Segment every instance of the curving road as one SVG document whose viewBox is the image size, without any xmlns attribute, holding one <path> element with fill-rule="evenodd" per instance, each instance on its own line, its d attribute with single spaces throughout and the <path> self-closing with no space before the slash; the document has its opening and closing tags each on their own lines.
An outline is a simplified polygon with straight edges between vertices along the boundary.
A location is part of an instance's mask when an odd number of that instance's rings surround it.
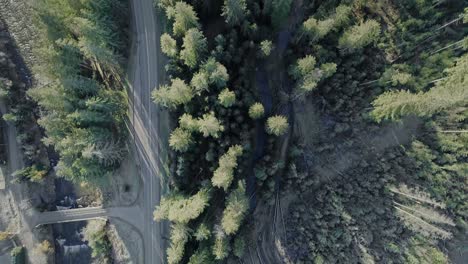
<svg viewBox="0 0 468 264">
<path fill-rule="evenodd" d="M 139 206 L 141 216 L 143 217 L 142 226 L 137 228 L 142 231 L 144 243 L 144 255 L 145 263 L 151 264 L 164 263 L 164 242 L 162 235 L 167 227 L 161 223 L 154 222 L 152 215 L 155 207 L 159 202 L 161 195 L 165 170 L 164 169 L 167 138 L 169 129 L 168 114 L 151 101 L 151 92 L 161 81 L 159 77 L 163 64 L 160 60 L 159 41 L 160 30 L 153 5 L 153 0 L 132 0 L 133 24 L 133 42 L 129 68 L 130 90 L 129 94 L 130 104 L 130 114 L 131 132 L 135 145 L 137 165 L 141 176 L 143 189 L 140 197 L 142 201 Z"/>
</svg>

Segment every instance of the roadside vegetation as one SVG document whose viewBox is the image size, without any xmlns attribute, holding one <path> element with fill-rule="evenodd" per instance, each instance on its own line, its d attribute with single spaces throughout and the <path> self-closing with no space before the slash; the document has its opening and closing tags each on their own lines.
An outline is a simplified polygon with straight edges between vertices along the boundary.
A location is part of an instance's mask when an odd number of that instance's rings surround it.
<svg viewBox="0 0 468 264">
<path fill-rule="evenodd" d="M 106 0 L 90 1 L 67 1 L 41 0 L 36 3 L 37 20 L 41 31 L 40 47 L 37 51 L 40 62 L 36 70 L 40 75 L 39 86 L 27 92 L 36 101 L 41 110 L 39 124 L 45 129 L 46 137 L 42 140 L 45 144 L 54 148 L 60 156 L 57 167 L 57 174 L 75 182 L 84 181 L 98 183 L 111 174 L 119 165 L 126 153 L 125 137 L 127 132 L 124 122 L 127 109 L 122 66 L 125 60 L 127 45 L 127 26 L 128 2 L 123 0 L 115 1 Z"/>
<path fill-rule="evenodd" d="M 422 1 L 290 1 L 286 0 L 242 1 L 157 1 L 157 5 L 167 16 L 169 23 L 167 32 L 161 36 L 161 50 L 169 59 L 166 69 L 170 81 L 153 91 L 154 102 L 170 109 L 177 125 L 170 137 L 169 144 L 174 152 L 171 165 L 170 192 L 156 209 L 154 219 L 171 221 L 170 243 L 167 253 L 169 263 L 212 263 L 244 257 L 246 249 L 262 251 L 261 242 L 270 250 L 281 249 L 278 255 L 292 263 L 327 263 L 331 262 L 374 263 L 391 260 L 395 263 L 447 263 L 447 252 L 466 229 L 466 124 L 468 96 L 466 86 L 467 12 L 462 3 Z M 275 228 L 256 231 L 250 219 L 254 204 L 267 207 L 272 219 L 268 224 Z M 280 201 L 285 197 L 291 200 L 288 212 L 281 212 Z M 259 239 L 267 232 L 274 233 L 272 242 Z M 313 125 L 307 115 L 319 117 Z M 303 113 L 304 109 L 312 109 L 315 113 Z M 276 230 L 281 220 L 282 231 Z M 275 254 L 263 252 L 267 257 Z"/>
<path fill-rule="evenodd" d="M 111 252 L 112 246 L 108 234 L 108 229 L 107 222 L 102 220 L 90 220 L 87 224 L 82 230 L 83 240 L 87 242 L 92 251 L 91 255 L 93 259 L 93 263 L 97 263 L 101 264 L 112 263 L 111 259 Z"/>
</svg>

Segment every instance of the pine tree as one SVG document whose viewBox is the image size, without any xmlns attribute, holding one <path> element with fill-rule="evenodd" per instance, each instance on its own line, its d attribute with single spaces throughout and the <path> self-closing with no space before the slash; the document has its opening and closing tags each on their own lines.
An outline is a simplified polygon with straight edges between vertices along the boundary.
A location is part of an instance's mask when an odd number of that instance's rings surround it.
<svg viewBox="0 0 468 264">
<path fill-rule="evenodd" d="M 214 112 L 210 112 L 209 114 L 204 114 L 203 117 L 198 119 L 197 122 L 197 127 L 198 129 L 203 135 L 205 137 L 211 136 L 215 138 L 218 138 L 220 134 L 224 129 L 224 127 L 219 120 L 215 117 Z"/>
<path fill-rule="evenodd" d="M 212 185 L 216 187 L 223 188 L 226 192 L 229 187 L 234 177 L 234 170 L 237 166 L 237 158 L 242 155 L 243 151 L 243 147 L 239 145 L 235 145 L 230 147 L 226 153 L 220 157 L 219 162 L 219 167 L 215 170 L 212 179 Z"/>
<path fill-rule="evenodd" d="M 372 103 L 374 107 L 370 115 L 378 122 L 385 119 L 397 120 L 406 115 L 430 116 L 434 114 L 461 106 L 466 106 L 468 101 L 468 78 L 466 78 L 466 70 L 468 66 L 468 53 L 457 60 L 456 65 L 447 70 L 447 77 L 439 82 L 436 82 L 435 86 L 426 92 L 412 93 L 405 90 L 387 92 L 381 95 Z"/>
<path fill-rule="evenodd" d="M 193 143 L 191 132 L 183 129 L 181 128 L 176 128 L 171 134 L 169 140 L 169 146 L 175 150 L 180 152 L 184 152 L 188 150 L 189 146 Z"/>
<path fill-rule="evenodd" d="M 279 28 L 281 25 L 287 18 L 290 12 L 292 0 L 270 0 L 271 2 L 271 11 L 270 15 L 271 17 L 272 23 L 275 27 Z"/>
<path fill-rule="evenodd" d="M 210 90 L 209 89 L 209 79 L 208 74 L 204 71 L 200 71 L 196 73 L 195 73 L 192 78 L 191 81 L 191 85 L 196 92 L 197 94 L 201 94 L 201 92 Z"/>
<path fill-rule="evenodd" d="M 174 20 L 173 25 L 173 34 L 179 37 L 185 35 L 187 31 L 193 28 L 200 28 L 197 15 L 192 6 L 182 1 L 178 1 L 174 7 L 169 7 L 166 11 L 168 17 Z"/>
<path fill-rule="evenodd" d="M 194 131 L 198 131 L 199 129 L 199 125 L 197 120 L 193 118 L 190 114 L 184 113 L 181 117 L 180 115 L 179 122 L 180 128 L 193 132 Z"/>
<path fill-rule="evenodd" d="M 227 88 L 223 89 L 218 96 L 219 103 L 223 106 L 225 107 L 229 107 L 233 105 L 235 103 L 236 97 L 235 93 Z"/>
<path fill-rule="evenodd" d="M 350 51 L 363 48 L 368 45 L 376 42 L 380 34 L 380 24 L 376 21 L 371 19 L 364 22 L 354 26 L 346 30 L 340 38 L 339 41 L 339 48 L 344 49 Z"/>
<path fill-rule="evenodd" d="M 233 26 L 241 24 L 245 17 L 246 16 L 247 6 L 246 0 L 224 0 L 224 4 L 222 10 L 222 14 L 225 18 L 226 23 L 227 23 Z"/>
<path fill-rule="evenodd" d="M 273 44 L 271 40 L 263 40 L 260 44 L 260 49 L 262 56 L 267 57 L 271 54 L 271 52 L 273 49 Z"/>
<path fill-rule="evenodd" d="M 180 57 L 184 64 L 191 68 L 195 68 L 203 58 L 206 52 L 207 48 L 207 40 L 201 31 L 195 28 L 192 28 L 187 31 L 183 39 L 182 50 L 180 53 Z"/>
<path fill-rule="evenodd" d="M 234 256 L 241 258 L 244 256 L 245 250 L 246 245 L 244 237 L 238 234 L 234 240 L 233 251 Z"/>
<path fill-rule="evenodd" d="M 278 116 L 269 117 L 267 121 L 267 133 L 277 136 L 284 135 L 282 134 L 286 133 L 289 126 L 288 122 L 286 117 L 280 115 L 276 115 Z"/>
<path fill-rule="evenodd" d="M 161 49 L 163 53 L 169 57 L 174 58 L 177 56 L 178 52 L 178 50 L 176 40 L 173 39 L 169 34 L 165 33 L 161 35 L 160 40 L 161 44 Z"/>
<path fill-rule="evenodd" d="M 214 254 L 216 260 L 222 260 L 228 257 L 230 249 L 229 242 L 228 238 L 224 235 L 222 236 L 220 236 L 216 237 L 213 247 L 213 256 Z"/>
<path fill-rule="evenodd" d="M 202 68 L 205 72 L 207 75 L 209 79 L 209 83 L 212 84 L 216 85 L 217 87 L 221 87 L 225 86 L 229 78 L 226 67 L 220 63 L 216 61 L 214 57 L 211 57 L 203 64 Z"/>
<path fill-rule="evenodd" d="M 180 105 L 185 104 L 191 101 L 194 96 L 194 92 L 191 87 L 182 80 L 177 78 L 171 80 L 171 86 L 163 85 L 158 89 L 153 90 L 152 95 L 154 102 L 162 105 L 166 107 L 174 108 Z"/>
<path fill-rule="evenodd" d="M 196 230 L 194 236 L 197 241 L 203 241 L 209 239 L 211 235 L 211 232 L 205 223 L 201 223 Z"/>
<path fill-rule="evenodd" d="M 265 112 L 263 105 L 260 103 L 257 102 L 250 106 L 249 111 L 249 116 L 253 119 L 258 119 L 264 116 L 264 110 Z"/>
<path fill-rule="evenodd" d="M 195 194 L 195 195 L 188 197 L 180 194 L 174 193 L 166 197 L 163 197 L 160 202 L 160 205 L 156 207 L 154 214 L 154 220 L 159 221 L 165 219 L 178 223 L 187 224 L 191 220 L 196 219 L 204 210 L 208 206 L 208 202 L 210 197 L 210 192 L 206 189 L 202 189 Z"/>
<path fill-rule="evenodd" d="M 249 204 L 248 199 L 245 193 L 245 184 L 243 181 L 239 181 L 237 188 L 230 193 L 227 199 L 226 207 L 224 211 L 222 216 L 221 225 L 224 231 L 227 235 L 231 235 L 236 234 L 247 212 Z"/>
</svg>

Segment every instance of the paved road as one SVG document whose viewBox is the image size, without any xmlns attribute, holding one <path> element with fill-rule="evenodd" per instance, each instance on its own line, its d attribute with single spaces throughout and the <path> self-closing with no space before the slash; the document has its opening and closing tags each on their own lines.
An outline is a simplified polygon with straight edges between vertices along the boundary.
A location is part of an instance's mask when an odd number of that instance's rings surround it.
<svg viewBox="0 0 468 264">
<path fill-rule="evenodd" d="M 143 227 L 139 229 L 143 232 L 145 263 L 151 264 L 164 263 L 164 242 L 161 236 L 165 229 L 165 225 L 153 221 L 153 212 L 160 199 L 161 193 L 161 182 L 164 172 L 163 166 L 168 130 L 168 115 L 160 109 L 151 100 L 151 92 L 160 82 L 158 73 L 161 69 L 159 51 L 159 28 L 153 6 L 153 0 L 132 0 L 132 7 L 134 25 L 133 32 L 135 33 L 129 69 L 131 112 L 132 135 L 134 140 L 138 164 L 143 186 L 142 201 L 140 208 L 143 219 Z"/>
</svg>

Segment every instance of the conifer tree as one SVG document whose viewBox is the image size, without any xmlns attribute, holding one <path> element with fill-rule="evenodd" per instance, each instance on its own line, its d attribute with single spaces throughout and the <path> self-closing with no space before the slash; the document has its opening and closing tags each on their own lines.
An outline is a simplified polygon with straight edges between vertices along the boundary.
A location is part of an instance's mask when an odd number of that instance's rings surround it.
<svg viewBox="0 0 468 264">
<path fill-rule="evenodd" d="M 191 133 L 190 132 L 179 127 L 174 130 L 171 134 L 169 140 L 169 146 L 175 150 L 181 152 L 187 151 L 189 147 L 193 142 Z"/>
<path fill-rule="evenodd" d="M 169 196 L 162 198 L 159 206 L 157 206 L 154 215 L 154 220 L 159 221 L 165 219 L 174 222 L 178 223 L 187 224 L 191 220 L 196 219 L 204 210 L 208 206 L 208 202 L 210 197 L 210 192 L 206 189 L 202 189 L 190 197 L 186 197 L 180 194 L 174 193 Z"/>
<path fill-rule="evenodd" d="M 263 105 L 260 103 L 257 102 L 250 106 L 249 111 L 249 116 L 253 119 L 258 119 L 264 116 L 264 110 L 265 112 Z"/>
<path fill-rule="evenodd" d="M 207 48 L 207 40 L 204 36 L 202 32 L 196 28 L 192 28 L 187 31 L 183 39 L 182 49 L 180 53 L 180 57 L 184 64 L 191 68 L 195 68 L 203 58 L 206 52 Z"/>
<path fill-rule="evenodd" d="M 203 117 L 198 119 L 197 122 L 197 127 L 198 129 L 203 135 L 205 137 L 211 136 L 215 138 L 218 138 L 220 134 L 224 129 L 224 127 L 219 120 L 215 117 L 214 112 L 209 112 L 211 113 L 205 114 L 204 113 Z"/>
<path fill-rule="evenodd" d="M 218 96 L 219 103 L 223 106 L 225 107 L 229 107 L 233 105 L 235 103 L 236 97 L 234 92 L 229 90 L 228 88 L 223 89 Z"/>
<path fill-rule="evenodd" d="M 283 135 L 287 130 L 289 125 L 286 117 L 285 117 L 281 115 L 277 115 L 275 116 L 269 117 L 267 121 L 267 133 L 278 136 Z"/>
<path fill-rule="evenodd" d="M 468 66 L 468 55 L 466 54 L 457 60 L 456 65 L 447 70 L 447 78 L 437 82 L 433 88 L 426 92 L 412 93 L 405 90 L 387 92 L 381 95 L 372 103 L 374 107 L 370 115 L 378 122 L 385 119 L 397 120 L 406 115 L 430 116 L 436 113 L 460 106 L 466 106 L 468 99 L 468 78 L 466 78 L 466 69 Z"/>
<path fill-rule="evenodd" d="M 375 43 L 380 34 L 380 24 L 376 21 L 371 19 L 364 22 L 354 26 L 346 30 L 340 38 L 339 41 L 339 48 L 351 51 L 353 50 L 360 49 L 372 43 Z"/>
<path fill-rule="evenodd" d="M 160 39 L 161 45 L 161 49 L 163 53 L 169 57 L 174 58 L 177 56 L 178 52 L 178 50 L 176 42 L 169 34 L 165 33 L 161 35 Z"/>
<path fill-rule="evenodd" d="M 194 96 L 194 92 L 191 87 L 182 80 L 178 78 L 174 78 L 176 79 L 171 80 L 171 86 L 163 85 L 158 89 L 153 90 L 152 95 L 154 102 L 166 107 L 174 108 L 180 105 L 188 103 Z"/>
<path fill-rule="evenodd" d="M 202 68 L 205 72 L 207 75 L 209 79 L 209 83 L 212 84 L 216 85 L 217 87 L 221 87 L 225 86 L 229 78 L 226 67 L 220 63 L 216 61 L 214 57 L 211 57 L 203 64 Z"/>
<path fill-rule="evenodd" d="M 192 6 L 183 1 L 179 1 L 172 7 L 168 7 L 166 10 L 168 17 L 174 20 L 173 25 L 173 34 L 179 37 L 184 36 L 189 29 L 196 28 L 200 28 L 197 15 Z"/>
<path fill-rule="evenodd" d="M 225 18 L 226 23 L 227 23 L 233 26 L 241 24 L 245 17 L 247 9 L 247 5 L 246 0 L 224 0 L 224 4 L 222 8 L 222 14 Z"/>
<path fill-rule="evenodd" d="M 229 254 L 230 250 L 230 247 L 228 237 L 227 237 L 224 235 L 218 235 L 215 240 L 213 247 L 213 256 L 214 254 L 216 260 L 222 260 L 227 258 Z"/>
<path fill-rule="evenodd" d="M 236 234 L 247 212 L 248 208 L 248 199 L 245 193 L 245 184 L 242 180 L 238 182 L 238 187 L 230 193 L 227 199 L 226 206 L 224 210 L 221 222 L 221 225 L 224 231 L 227 235 L 231 235 Z"/>
<path fill-rule="evenodd" d="M 243 149 L 241 145 L 235 145 L 230 147 L 226 153 L 220 157 L 219 162 L 219 166 L 215 171 L 213 175 L 212 182 L 213 186 L 223 188 L 226 192 L 229 187 L 234 177 L 234 170 L 237 166 L 237 158 L 242 155 Z"/>
<path fill-rule="evenodd" d="M 271 52 L 273 49 L 273 44 L 271 40 L 263 40 L 260 44 L 260 49 L 262 56 L 267 57 L 271 54 Z"/>
</svg>

